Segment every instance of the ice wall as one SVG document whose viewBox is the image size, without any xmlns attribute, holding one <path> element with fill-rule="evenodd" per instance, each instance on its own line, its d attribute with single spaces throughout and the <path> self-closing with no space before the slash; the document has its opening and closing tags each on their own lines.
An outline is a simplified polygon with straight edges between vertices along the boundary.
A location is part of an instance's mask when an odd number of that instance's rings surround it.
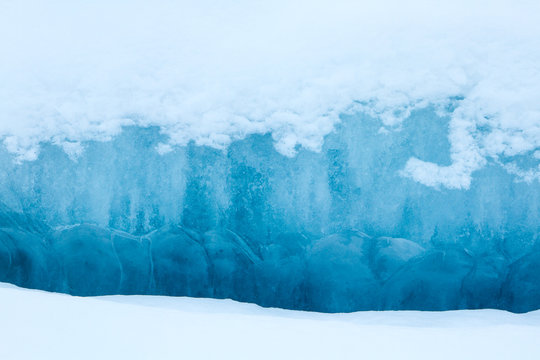
<svg viewBox="0 0 540 360">
<path fill-rule="evenodd" d="M 127 1 L 79 3 L 63 0 L 43 1 L 25 0 L 0 3 L 0 279 L 22 285 L 78 294 L 136 293 L 228 297 L 273 306 L 329 311 L 368 309 L 443 309 L 493 307 L 522 311 L 540 308 L 539 258 L 538 253 L 540 154 L 540 4 L 536 1 L 429 2 L 275 1 L 267 4 L 242 1 L 224 5 L 214 1 Z"/>
<path fill-rule="evenodd" d="M 321 153 L 300 149 L 296 157 L 286 157 L 275 150 L 271 136 L 253 135 L 222 150 L 191 144 L 160 156 L 155 147 L 164 139 L 157 128 L 127 128 L 112 141 L 84 143 L 85 151 L 74 161 L 57 145 L 44 145 L 37 161 L 19 163 L 5 150 L 2 155 L 1 199 L 4 207 L 2 214 L 2 279 L 23 285 L 83 295 L 125 293 L 228 297 L 273 306 L 328 311 L 348 311 L 364 309 L 445 309 L 493 307 L 522 311 L 538 308 L 540 285 L 535 276 L 538 265 L 539 185 L 537 181 L 526 182 L 507 172 L 503 163 L 493 161 L 475 175 L 469 189 L 430 188 L 404 175 L 402 169 L 412 156 L 443 165 L 450 163 L 450 147 L 447 137 L 449 117 L 439 117 L 432 107 L 413 112 L 398 132 L 380 132 L 380 120 L 364 114 L 344 115 L 335 132 L 327 136 Z M 527 166 L 538 166 L 530 158 Z"/>
</svg>

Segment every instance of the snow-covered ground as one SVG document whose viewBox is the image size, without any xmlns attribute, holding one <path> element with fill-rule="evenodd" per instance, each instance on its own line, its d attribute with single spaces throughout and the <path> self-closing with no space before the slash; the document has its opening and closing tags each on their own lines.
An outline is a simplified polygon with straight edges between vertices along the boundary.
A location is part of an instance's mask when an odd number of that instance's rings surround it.
<svg viewBox="0 0 540 360">
<path fill-rule="evenodd" d="M 347 314 L 324 314 L 261 308 L 254 305 L 222 300 L 144 296 L 111 296 L 92 298 L 83 298 L 18 288 L 12 285 L 0 284 L 0 359 L 245 359 L 522 359 L 540 359 L 540 311 L 520 315 L 493 310 L 437 312 L 363 312 Z"/>
</svg>

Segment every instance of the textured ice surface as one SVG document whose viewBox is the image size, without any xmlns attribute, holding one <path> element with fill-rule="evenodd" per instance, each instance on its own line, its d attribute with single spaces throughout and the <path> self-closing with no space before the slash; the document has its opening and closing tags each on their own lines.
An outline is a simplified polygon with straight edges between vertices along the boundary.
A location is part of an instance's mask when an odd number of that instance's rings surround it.
<svg viewBox="0 0 540 360">
<path fill-rule="evenodd" d="M 44 144 L 37 160 L 17 164 L 14 155 L 4 151 L 0 157 L 3 171 L 0 180 L 1 191 L 0 280 L 27 286 L 84 295 L 111 294 L 155 294 L 231 298 L 272 306 L 335 312 L 368 309 L 422 309 L 499 308 L 522 311 L 540 308 L 540 253 L 537 240 L 539 221 L 539 183 L 518 181 L 496 161 L 477 173 L 469 190 L 433 189 L 401 175 L 400 170 L 411 155 L 441 163 L 448 161 L 448 144 L 444 135 L 448 120 L 440 117 L 430 108 L 413 112 L 399 132 L 379 133 L 379 120 L 360 114 L 343 117 L 335 133 L 328 135 L 320 153 L 300 149 L 296 157 L 285 157 L 274 149 L 271 136 L 254 135 L 233 143 L 224 151 L 191 144 L 160 156 L 154 148 L 164 137 L 157 128 L 128 128 L 109 142 L 87 142 L 81 156 L 74 161 L 57 145 Z"/>
<path fill-rule="evenodd" d="M 273 2 L 269 5 L 240 1 L 233 5 L 218 5 L 212 1 L 98 2 L 83 4 L 60 0 L 46 2 L 25 0 L 0 3 L 0 228 L 0 281 L 82 295 L 128 293 L 227 297 L 272 306 L 329 311 L 369 309 L 444 309 L 493 307 L 522 311 L 540 308 L 539 250 L 540 88 L 540 10 L 538 1 L 431 3 L 427 1 L 399 2 Z"/>
</svg>

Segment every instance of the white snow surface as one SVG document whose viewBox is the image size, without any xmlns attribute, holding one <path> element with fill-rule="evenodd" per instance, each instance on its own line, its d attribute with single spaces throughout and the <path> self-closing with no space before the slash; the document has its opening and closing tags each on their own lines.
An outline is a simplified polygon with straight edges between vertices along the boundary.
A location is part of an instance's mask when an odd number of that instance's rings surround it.
<svg viewBox="0 0 540 360">
<path fill-rule="evenodd" d="M 346 314 L 326 314 L 263 308 L 253 305 L 224 300 L 143 296 L 111 296 L 84 298 L 24 289 L 0 283 L 0 358 L 5 359 L 260 359 L 524 359 L 538 359 L 540 355 L 540 311 L 520 315 L 493 310 L 434 312 L 362 312 Z"/>
<path fill-rule="evenodd" d="M 4 0 L 0 2 L 0 138 L 19 161 L 37 159 L 41 142 L 55 142 L 75 158 L 83 151 L 84 140 L 108 140 L 127 125 L 158 126 L 170 139 L 156 148 L 162 154 L 189 142 L 225 149 L 230 142 L 255 133 L 272 133 L 277 151 L 293 157 L 299 146 L 315 151 L 320 150 L 325 136 L 333 130 L 341 113 L 363 111 L 381 119 L 381 130 L 399 131 L 400 123 L 415 109 L 431 105 L 443 108 L 451 97 L 463 98 L 451 115 L 449 130 L 452 164 L 446 167 L 411 157 L 401 174 L 429 186 L 467 189 L 473 172 L 483 167 L 489 159 L 522 154 L 531 156 L 540 145 L 540 4 L 535 0 L 469 0 L 433 1 L 423 0 L 313 1 L 277 0 L 273 1 L 153 0 L 76 1 L 66 0 Z M 507 169 L 528 182 L 540 177 L 538 169 L 524 174 L 511 166 Z"/>
</svg>

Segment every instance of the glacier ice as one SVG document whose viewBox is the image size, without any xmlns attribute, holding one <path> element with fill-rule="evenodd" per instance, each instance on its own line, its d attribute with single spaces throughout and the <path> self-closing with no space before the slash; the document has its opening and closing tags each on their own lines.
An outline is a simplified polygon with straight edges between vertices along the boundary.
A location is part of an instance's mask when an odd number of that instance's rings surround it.
<svg viewBox="0 0 540 360">
<path fill-rule="evenodd" d="M 253 135 L 231 144 L 225 151 L 191 144 L 161 155 L 155 149 L 165 136 L 157 127 L 129 127 L 109 142 L 91 141 L 84 143 L 84 151 L 75 161 L 56 144 L 43 144 L 38 160 L 18 163 L 15 155 L 2 149 L 0 185 L 1 189 L 0 281 L 80 295 L 115 294 L 154 294 L 230 298 L 272 306 L 333 312 L 375 309 L 412 309 L 433 310 L 475 308 L 499 308 L 522 312 L 540 307 L 540 283 L 535 271 L 540 267 L 537 236 L 540 214 L 537 201 L 540 191 L 538 181 L 525 182 L 505 170 L 505 164 L 494 161 L 476 173 L 469 189 L 431 188 L 402 175 L 401 170 L 411 156 L 444 165 L 450 162 L 447 135 L 448 117 L 440 117 L 434 108 L 413 111 L 399 132 L 380 133 L 380 120 L 365 114 L 344 115 L 335 132 L 327 136 L 321 153 L 300 149 L 296 157 L 286 157 L 275 150 L 271 135 Z"/>
</svg>

